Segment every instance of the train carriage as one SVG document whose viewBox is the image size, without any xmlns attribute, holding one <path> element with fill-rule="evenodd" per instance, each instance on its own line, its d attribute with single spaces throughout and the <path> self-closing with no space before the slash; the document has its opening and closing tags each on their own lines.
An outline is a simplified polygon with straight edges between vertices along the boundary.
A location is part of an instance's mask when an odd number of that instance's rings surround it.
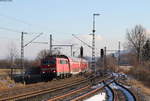
<svg viewBox="0 0 150 101">
<path fill-rule="evenodd" d="M 51 78 L 56 78 L 54 77 L 60 78 L 67 77 L 73 74 L 77 74 L 86 72 L 88 68 L 88 62 L 85 60 L 80 58 L 76 58 L 68 57 L 64 55 L 61 55 L 57 56 L 51 56 L 47 57 L 41 61 L 41 73 L 42 77 L 46 79 Z"/>
<path fill-rule="evenodd" d="M 86 72 L 88 68 L 88 62 L 83 59 L 79 58 L 69 58 L 70 64 L 70 71 L 71 69 L 70 73 L 72 74 L 76 74 Z"/>
</svg>

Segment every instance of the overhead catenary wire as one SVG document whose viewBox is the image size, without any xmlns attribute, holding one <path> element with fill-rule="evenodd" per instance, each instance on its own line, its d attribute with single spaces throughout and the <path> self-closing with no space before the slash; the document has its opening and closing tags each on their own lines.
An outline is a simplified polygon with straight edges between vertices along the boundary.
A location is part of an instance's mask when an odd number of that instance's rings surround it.
<svg viewBox="0 0 150 101">
<path fill-rule="evenodd" d="M 11 32 L 20 33 L 24 32 L 30 34 L 38 34 L 40 33 L 34 32 L 28 32 L 19 30 L 8 28 L 4 27 L 0 27 L 0 30 L 3 30 Z"/>
<path fill-rule="evenodd" d="M 15 17 L 8 16 L 3 14 L 0 14 L 0 16 L 14 21 L 28 25 L 32 26 L 30 25 L 33 25 L 25 21 L 19 19 Z"/>
<path fill-rule="evenodd" d="M 71 35 L 73 36 L 84 44 L 90 48 L 92 48 L 92 46 L 91 46 L 79 38 L 73 34 Z M 95 47 L 96 51 L 96 52 L 94 53 L 99 54 L 100 49 L 96 48 Z M 106 50 L 109 51 L 119 51 L 117 50 Z"/>
<path fill-rule="evenodd" d="M 22 20 L 18 18 L 6 15 L 0 13 L 0 16 L 7 19 L 17 22 L 30 26 L 34 27 L 33 26 L 35 27 L 33 28 L 41 28 L 41 27 L 43 28 L 50 29 L 44 26 L 39 25 L 30 23 L 26 21 Z M 44 30 L 43 32 L 45 32 Z M 21 30 L 21 32 L 22 32 L 22 31 Z M 46 32 L 47 32 L 47 31 L 46 30 Z M 53 32 L 54 32 L 54 31 L 53 30 Z M 49 33 L 49 32 L 48 31 L 48 33 Z"/>
<path fill-rule="evenodd" d="M 1 30 L 10 31 L 10 32 L 21 33 L 22 31 L 17 30 L 4 27 L 0 27 Z"/>
<path fill-rule="evenodd" d="M 77 37 L 73 34 L 71 35 L 73 36 L 80 41 L 90 48 L 92 48 L 92 46 L 91 46 Z"/>
<path fill-rule="evenodd" d="M 28 45 L 34 41 L 36 39 L 44 33 L 41 33 L 38 35 L 26 44 L 25 43 L 24 47 Z"/>
<path fill-rule="evenodd" d="M 92 48 L 92 46 L 91 46 L 79 38 L 73 34 L 71 35 L 73 36 L 84 44 L 90 48 Z M 98 52 L 99 52 L 99 49 L 95 48 Z"/>
</svg>

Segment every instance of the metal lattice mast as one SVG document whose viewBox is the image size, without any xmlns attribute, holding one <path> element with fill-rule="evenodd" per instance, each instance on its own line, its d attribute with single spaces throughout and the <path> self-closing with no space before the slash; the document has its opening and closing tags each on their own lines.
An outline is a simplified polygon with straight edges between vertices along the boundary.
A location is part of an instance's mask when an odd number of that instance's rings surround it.
<svg viewBox="0 0 150 101">
<path fill-rule="evenodd" d="M 50 57 L 52 54 L 52 35 L 50 33 Z"/>
<path fill-rule="evenodd" d="M 120 42 L 119 40 L 118 47 L 118 67 L 120 64 Z"/>
<path fill-rule="evenodd" d="M 24 35 L 23 37 L 24 33 L 23 31 L 21 34 L 21 62 L 22 72 L 23 74 L 24 68 L 24 37 L 23 39 Z"/>
<path fill-rule="evenodd" d="M 96 32 L 95 27 L 95 16 L 99 16 L 99 14 L 95 14 L 94 12 L 93 17 L 93 24 L 92 37 L 93 35 L 92 42 L 92 68 L 96 73 L 96 68 L 95 55 L 95 30 Z"/>
<path fill-rule="evenodd" d="M 24 47 L 28 46 L 30 43 L 31 43 L 41 35 L 44 33 L 41 33 L 34 38 L 30 41 L 24 45 L 24 34 L 28 34 L 29 33 L 23 32 L 21 34 L 21 61 L 22 73 L 23 73 L 25 68 L 24 65 Z"/>
</svg>

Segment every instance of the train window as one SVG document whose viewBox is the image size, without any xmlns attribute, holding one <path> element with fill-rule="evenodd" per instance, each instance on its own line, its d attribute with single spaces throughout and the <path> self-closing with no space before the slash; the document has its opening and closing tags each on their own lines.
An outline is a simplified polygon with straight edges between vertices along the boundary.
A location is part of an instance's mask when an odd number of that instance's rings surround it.
<svg viewBox="0 0 150 101">
<path fill-rule="evenodd" d="M 60 64 L 68 64 L 67 60 L 60 60 Z"/>
<path fill-rule="evenodd" d="M 44 65 L 48 65 L 55 64 L 57 62 L 54 60 L 45 60 L 41 63 Z"/>
<path fill-rule="evenodd" d="M 64 64 L 64 60 L 60 60 L 60 64 Z"/>
</svg>

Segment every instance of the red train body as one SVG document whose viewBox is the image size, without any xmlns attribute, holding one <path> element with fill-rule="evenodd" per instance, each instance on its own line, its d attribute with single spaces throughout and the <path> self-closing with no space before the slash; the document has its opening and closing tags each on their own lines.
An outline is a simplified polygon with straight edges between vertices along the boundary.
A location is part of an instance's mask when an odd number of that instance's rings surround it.
<svg viewBox="0 0 150 101">
<path fill-rule="evenodd" d="M 44 75 L 44 78 L 54 77 L 58 77 L 62 78 L 63 77 L 67 77 L 72 74 L 77 74 L 86 72 L 88 69 L 88 63 L 85 59 L 77 58 L 70 58 L 64 55 L 61 55 L 57 56 L 51 56 L 46 58 L 41 61 L 41 73 L 43 77 Z"/>
</svg>

